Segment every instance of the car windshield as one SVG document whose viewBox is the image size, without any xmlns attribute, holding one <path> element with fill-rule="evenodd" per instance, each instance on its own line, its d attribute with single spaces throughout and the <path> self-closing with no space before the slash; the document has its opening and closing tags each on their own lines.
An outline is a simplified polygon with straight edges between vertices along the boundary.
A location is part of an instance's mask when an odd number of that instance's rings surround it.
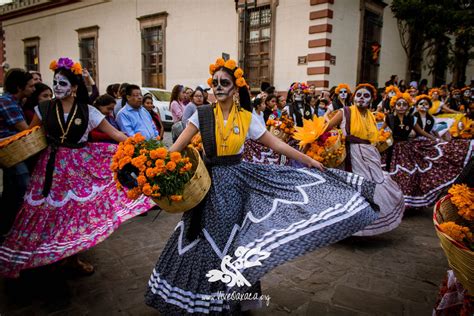
<svg viewBox="0 0 474 316">
<path fill-rule="evenodd" d="M 152 93 L 155 97 L 156 97 L 158 101 L 165 101 L 169 102 L 171 98 L 171 93 L 167 91 L 152 90 L 148 92 Z"/>
</svg>

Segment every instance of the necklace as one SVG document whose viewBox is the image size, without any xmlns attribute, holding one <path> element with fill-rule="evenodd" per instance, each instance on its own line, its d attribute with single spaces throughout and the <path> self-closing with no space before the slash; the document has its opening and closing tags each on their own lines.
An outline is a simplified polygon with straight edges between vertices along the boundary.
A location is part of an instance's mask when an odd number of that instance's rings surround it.
<svg viewBox="0 0 474 316">
<path fill-rule="evenodd" d="M 62 123 L 62 119 L 61 121 L 58 107 L 63 105 L 56 105 L 56 112 L 59 125 L 62 132 L 62 136 L 60 136 L 61 141 L 61 145 L 65 140 L 72 124 L 73 120 L 77 110 L 77 105 L 74 109 L 74 111 L 72 115 L 69 120 L 69 125 L 68 123 L 67 127 L 65 131 Z"/>
<path fill-rule="evenodd" d="M 232 129 L 230 129 L 228 133 L 224 136 L 223 126 L 220 125 L 224 123 L 219 120 L 217 120 L 217 125 L 220 136 L 222 140 L 222 144 L 220 146 L 224 149 L 228 147 L 227 142 L 227 141 L 233 131 L 235 135 L 240 133 L 239 125 L 236 122 L 236 114 L 237 109 L 236 109 L 233 116 L 232 121 Z M 228 125 L 231 122 L 227 122 Z M 218 110 L 219 112 L 219 107 Z"/>
</svg>

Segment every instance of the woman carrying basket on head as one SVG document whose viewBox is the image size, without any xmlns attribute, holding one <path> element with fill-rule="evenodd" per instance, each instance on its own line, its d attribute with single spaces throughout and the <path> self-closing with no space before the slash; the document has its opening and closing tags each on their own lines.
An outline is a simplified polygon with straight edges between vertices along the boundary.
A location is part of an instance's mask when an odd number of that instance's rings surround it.
<svg viewBox="0 0 474 316">
<path fill-rule="evenodd" d="M 374 184 L 356 175 L 337 170 L 324 170 L 320 163 L 299 152 L 271 135 L 251 112 L 250 99 L 242 70 L 236 66 L 236 61 L 219 59 L 210 68 L 211 77 L 208 82 L 212 87 L 217 100 L 217 104 L 201 106 L 190 119 L 186 128 L 170 150 L 182 151 L 197 132 L 201 132 L 206 161 L 212 181 L 208 194 L 197 207 L 185 213 L 163 251 L 150 279 L 146 299 L 147 304 L 158 309 L 164 315 L 181 315 L 185 313 L 231 313 L 250 308 L 251 303 L 245 304 L 219 298 L 218 293 L 255 293 L 259 291 L 259 279 L 274 267 L 305 253 L 338 241 L 355 233 L 377 219 L 377 214 L 370 203 L 374 190 Z M 241 155 L 246 138 L 257 140 L 277 152 L 299 161 L 312 168 L 296 169 L 288 166 L 266 165 L 241 162 Z M 234 101 L 237 91 L 240 98 L 240 105 Z"/>
<path fill-rule="evenodd" d="M 49 145 L 47 150 L 43 151 L 36 166 L 30 185 L 26 193 L 24 202 L 12 228 L 0 248 L 0 274 L 7 277 L 18 277 L 21 270 L 47 265 L 76 254 L 93 246 L 107 238 L 122 222 L 148 210 L 150 206 L 148 200 L 142 199 L 132 202 L 116 188 L 110 168 L 111 159 L 116 150 L 117 145 L 104 143 L 88 143 L 87 139 L 90 131 L 96 128 L 107 134 L 117 142 L 124 141 L 127 137 L 109 124 L 97 109 L 87 104 L 88 100 L 87 90 L 83 81 L 81 65 L 68 58 L 61 58 L 57 61 L 53 61 L 50 66 L 54 73 L 53 85 L 56 98 L 50 101 L 42 102 L 35 110 L 32 126 L 43 124 Z M 75 255 L 68 261 L 82 273 L 89 274 L 94 271 L 93 265 L 80 261 Z"/>
</svg>

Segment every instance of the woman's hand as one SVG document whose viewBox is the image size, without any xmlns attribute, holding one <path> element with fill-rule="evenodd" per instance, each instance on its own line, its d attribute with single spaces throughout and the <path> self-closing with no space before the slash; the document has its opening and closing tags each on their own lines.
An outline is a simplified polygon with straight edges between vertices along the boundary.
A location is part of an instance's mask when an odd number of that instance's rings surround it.
<svg viewBox="0 0 474 316">
<path fill-rule="evenodd" d="M 308 167 L 316 168 L 320 170 L 320 171 L 324 171 L 325 169 L 324 165 L 321 163 L 313 159 L 310 159 L 309 164 L 308 162 Z"/>
</svg>

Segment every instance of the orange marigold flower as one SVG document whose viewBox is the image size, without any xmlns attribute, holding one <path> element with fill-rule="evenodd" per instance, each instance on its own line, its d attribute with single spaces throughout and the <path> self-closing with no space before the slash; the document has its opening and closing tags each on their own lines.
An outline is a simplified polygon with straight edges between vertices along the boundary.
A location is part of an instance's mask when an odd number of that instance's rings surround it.
<svg viewBox="0 0 474 316">
<path fill-rule="evenodd" d="M 170 198 L 172 201 L 181 201 L 182 199 L 182 195 L 171 195 Z"/>
<path fill-rule="evenodd" d="M 240 79 L 239 77 L 236 81 L 236 85 L 239 87 L 243 87 L 247 85 L 247 84 L 244 78 L 242 76 Z"/>
<path fill-rule="evenodd" d="M 473 236 L 471 232 L 470 233 L 469 228 L 459 225 L 451 221 L 450 222 L 446 222 L 439 225 L 439 228 L 445 233 L 453 239 L 457 241 L 461 242 L 465 239 L 472 240 Z"/>
<path fill-rule="evenodd" d="M 174 171 L 176 167 L 176 163 L 172 161 L 169 161 L 166 165 L 166 169 L 170 171 Z"/>
<path fill-rule="evenodd" d="M 121 169 L 126 165 L 131 162 L 132 159 L 130 157 L 126 156 L 127 157 L 122 158 L 119 163 L 119 169 Z"/>
<path fill-rule="evenodd" d="M 217 58 L 216 63 L 215 61 L 216 66 L 221 67 L 223 67 L 225 64 L 225 60 L 222 58 Z"/>
<path fill-rule="evenodd" d="M 116 186 L 117 190 L 122 190 L 122 185 L 118 182 L 117 181 Z"/>
<path fill-rule="evenodd" d="M 145 176 L 141 175 L 137 177 L 137 183 L 142 186 L 143 185 L 148 182 L 147 181 L 147 180 Z"/>
<path fill-rule="evenodd" d="M 156 176 L 157 175 L 156 168 L 147 168 L 146 171 L 146 175 L 148 178 L 152 178 Z"/>
<path fill-rule="evenodd" d="M 236 79 L 243 77 L 244 72 L 243 71 L 241 68 L 237 68 L 234 72 L 234 77 L 235 75 Z"/>
<path fill-rule="evenodd" d="M 137 143 L 144 141 L 146 138 L 142 135 L 139 133 L 135 134 L 133 137 L 133 141 Z"/>
<path fill-rule="evenodd" d="M 163 168 L 165 165 L 165 164 L 164 160 L 160 159 L 157 159 L 155 162 L 155 167 L 159 168 Z"/>
<path fill-rule="evenodd" d="M 116 162 L 113 162 L 111 165 L 110 169 L 113 171 L 117 171 L 117 170 L 119 166 L 120 165 Z"/>
<path fill-rule="evenodd" d="M 170 154 L 170 158 L 172 162 L 178 163 L 181 159 L 182 157 L 180 152 L 171 152 Z"/>
<path fill-rule="evenodd" d="M 232 59 L 228 59 L 230 60 L 225 61 L 224 67 L 229 68 L 227 69 L 233 70 L 235 69 L 237 65 L 236 66 L 236 61 Z"/>
<path fill-rule="evenodd" d="M 144 165 L 147 159 L 146 156 L 141 155 L 137 157 L 136 157 L 131 160 L 133 166 L 137 167 L 138 168 L 144 167 Z"/>
<path fill-rule="evenodd" d="M 157 149 L 156 148 L 157 158 L 161 159 L 165 159 L 168 153 L 168 150 L 165 148 L 162 147 Z"/>
<path fill-rule="evenodd" d="M 135 200 L 139 198 L 137 197 L 139 197 L 141 193 L 139 189 L 140 188 L 134 188 L 127 191 L 127 197 L 130 199 Z"/>
<path fill-rule="evenodd" d="M 217 68 L 215 64 L 210 64 L 209 68 L 209 72 L 212 76 L 214 74 Z"/>
<path fill-rule="evenodd" d="M 212 84 L 213 78 L 211 77 L 207 79 L 207 82 L 210 87 L 212 87 Z"/>
<path fill-rule="evenodd" d="M 82 67 L 80 63 L 74 63 L 72 67 L 71 66 L 71 71 L 76 75 L 82 75 Z"/>
<path fill-rule="evenodd" d="M 51 62 L 49 66 L 49 69 L 54 71 L 55 70 L 57 69 L 57 62 L 58 61 L 55 60 L 51 61 Z"/>
<path fill-rule="evenodd" d="M 129 156 L 133 156 L 135 148 L 133 145 L 127 144 L 129 145 L 125 145 L 124 150 L 123 150 L 125 154 Z"/>
<path fill-rule="evenodd" d="M 148 183 L 144 185 L 142 189 L 143 194 L 147 195 L 145 196 L 150 196 L 152 193 L 152 189 L 150 185 L 150 183 L 149 185 Z"/>
</svg>

